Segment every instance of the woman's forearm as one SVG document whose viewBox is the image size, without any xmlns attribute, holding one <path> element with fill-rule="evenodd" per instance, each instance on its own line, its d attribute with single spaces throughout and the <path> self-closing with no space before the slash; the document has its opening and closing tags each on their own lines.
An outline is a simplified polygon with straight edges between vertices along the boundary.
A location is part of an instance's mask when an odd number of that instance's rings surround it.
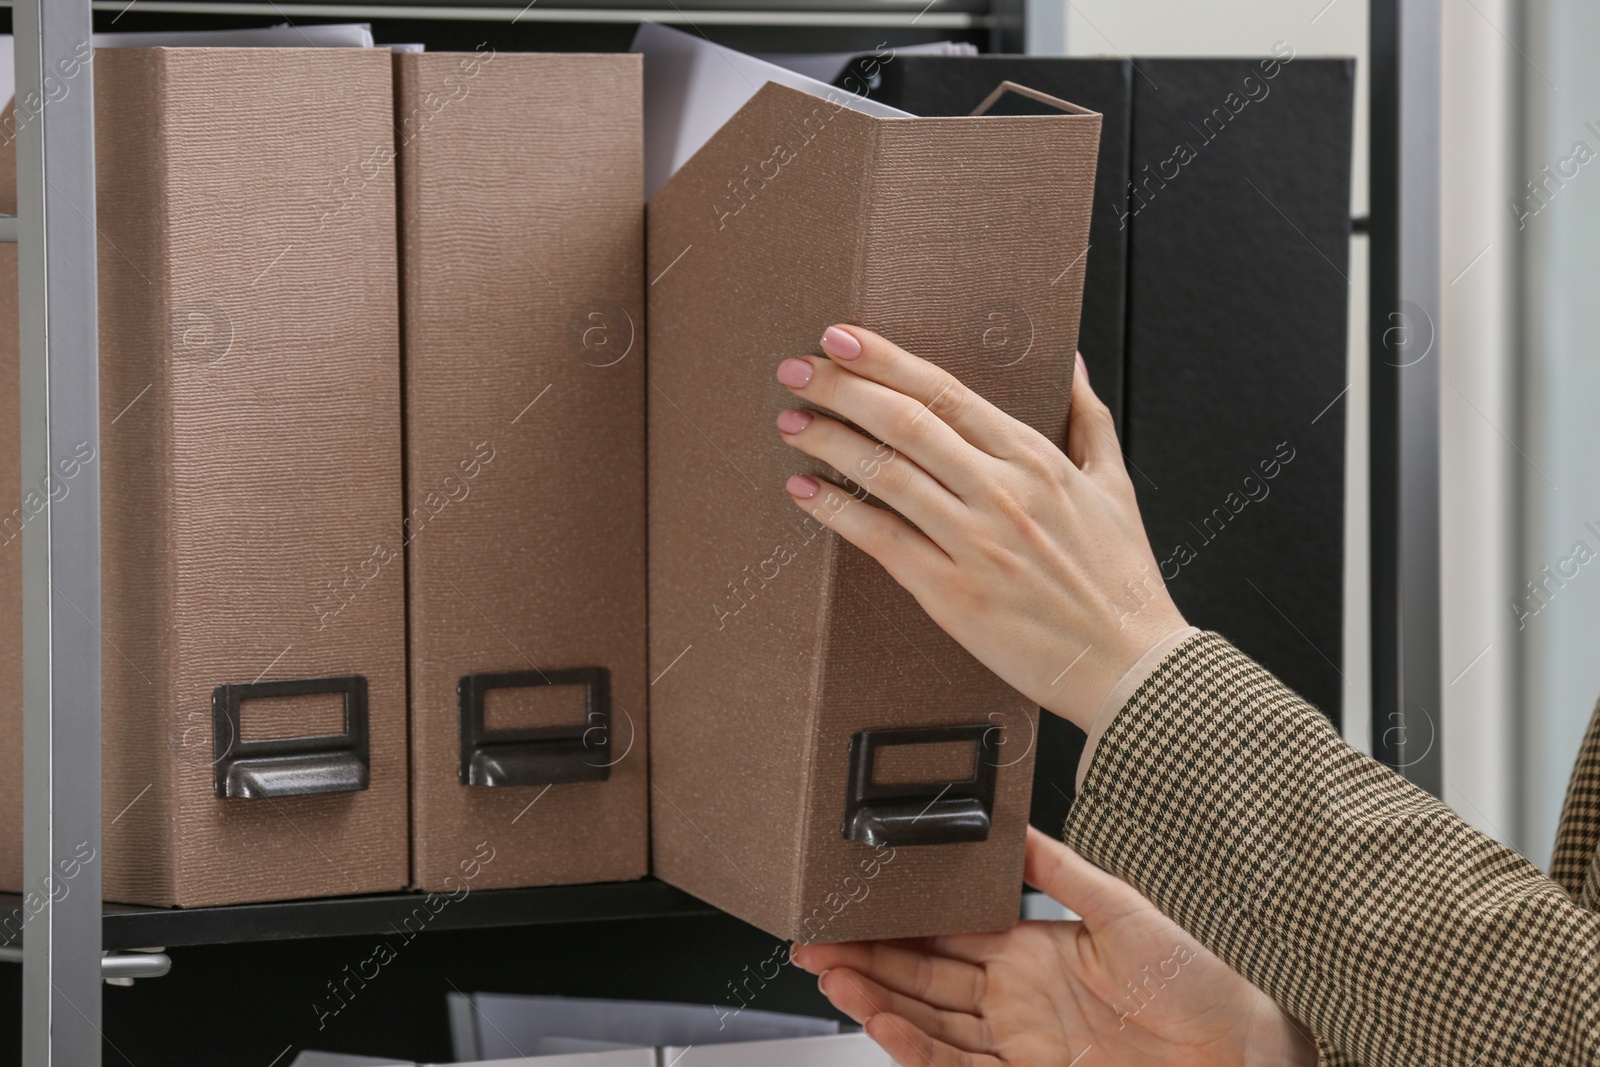
<svg viewBox="0 0 1600 1067">
<path fill-rule="evenodd" d="M 1600 920 L 1520 857 L 1467 826 L 1439 802 L 1345 745 L 1320 713 L 1215 634 L 1187 638 L 1138 688 L 1099 737 L 1068 825 L 1069 840 L 1083 855 L 1135 885 L 1180 925 L 1343 1055 L 1370 1066 L 1600 1063 Z M 1094 396 L 1080 359 L 1073 381 L 1066 450 L 977 396 L 947 373 L 859 326 L 834 326 L 821 341 L 828 358 L 805 356 L 784 361 L 776 372 L 797 400 L 834 413 L 790 410 L 777 418 L 785 442 L 843 472 L 870 460 L 869 492 L 893 509 L 849 505 L 842 488 L 811 476 L 790 479 L 793 502 L 879 561 L 966 650 L 1043 707 L 1089 730 L 1102 704 L 1147 651 L 1186 624 L 1160 581 L 1107 409 Z"/>
<path fill-rule="evenodd" d="M 1519 856 L 1467 826 L 1440 802 L 1343 743 L 1323 715 L 1214 633 L 1188 638 L 1155 669 L 1103 733 L 1068 822 L 1066 840 L 1082 854 L 1136 886 L 1206 946 L 1309 1027 L 1338 1055 L 1324 1062 L 1413 1067 L 1488 1064 L 1562 1065 L 1600 1061 L 1600 920 Z"/>
</svg>

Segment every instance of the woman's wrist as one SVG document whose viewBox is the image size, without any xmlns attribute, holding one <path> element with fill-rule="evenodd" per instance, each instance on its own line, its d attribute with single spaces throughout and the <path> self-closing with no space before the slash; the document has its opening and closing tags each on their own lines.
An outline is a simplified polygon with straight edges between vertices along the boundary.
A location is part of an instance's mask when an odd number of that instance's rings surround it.
<svg viewBox="0 0 1600 1067">
<path fill-rule="evenodd" d="M 1048 687 L 1040 705 L 1088 733 L 1114 693 L 1121 691 L 1120 682 L 1139 666 L 1151 649 L 1188 625 L 1161 583 L 1147 581 L 1137 596 L 1126 591 L 1138 585 L 1132 580 L 1122 582 L 1123 598 L 1108 598 L 1088 641 L 1075 656 L 1061 655 L 1062 668 L 1041 659 L 1041 683 Z M 1113 715 L 1138 684 L 1134 683 L 1112 709 Z M 1082 636 L 1062 633 L 1062 643 L 1069 644 Z M 1152 669 L 1161 657 L 1148 664 Z M 1146 567 L 1146 578 L 1154 569 Z"/>
<path fill-rule="evenodd" d="M 1101 701 L 1097 711 L 1084 727 L 1087 737 L 1078 765 L 1076 783 L 1079 791 L 1090 766 L 1102 735 L 1131 697 L 1167 656 L 1185 640 L 1201 631 L 1179 619 L 1179 625 L 1157 640 L 1126 670 Z"/>
</svg>

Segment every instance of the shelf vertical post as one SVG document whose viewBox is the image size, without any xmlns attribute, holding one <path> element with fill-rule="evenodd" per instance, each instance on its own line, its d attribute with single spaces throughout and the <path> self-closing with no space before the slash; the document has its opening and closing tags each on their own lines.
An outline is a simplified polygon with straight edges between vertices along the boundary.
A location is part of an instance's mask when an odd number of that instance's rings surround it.
<svg viewBox="0 0 1600 1067">
<path fill-rule="evenodd" d="M 89 0 L 18 0 L 14 6 L 23 500 L 18 503 L 23 524 L 24 817 L 23 1062 L 30 1067 L 98 1067 L 101 1061 L 101 611 L 97 301 L 91 14 Z M 87 446 L 93 459 L 73 469 L 70 457 Z"/>
<path fill-rule="evenodd" d="M 1440 609 L 1439 299 L 1441 43 L 1440 0 L 1371 0 L 1372 115 L 1371 188 L 1371 340 L 1372 723 L 1374 755 L 1429 792 L 1442 796 L 1442 695 Z"/>
</svg>

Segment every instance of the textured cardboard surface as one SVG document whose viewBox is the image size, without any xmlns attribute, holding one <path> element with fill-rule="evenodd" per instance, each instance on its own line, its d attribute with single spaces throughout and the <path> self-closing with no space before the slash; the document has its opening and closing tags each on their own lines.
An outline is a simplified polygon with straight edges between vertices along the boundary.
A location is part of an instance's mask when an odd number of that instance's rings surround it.
<svg viewBox="0 0 1600 1067">
<path fill-rule="evenodd" d="M 1131 228 L 1126 213 L 1132 119 L 1133 63 L 1125 59 L 991 55 L 960 57 L 897 54 L 887 61 L 856 60 L 840 79 L 841 84 L 862 85 L 873 70 L 880 81 L 871 96 L 920 116 L 968 115 L 1002 80 L 1017 82 L 1095 110 L 1103 115 L 1094 202 L 1086 264 L 1079 343 L 1096 393 L 1110 408 L 1119 430 L 1125 425 L 1124 392 L 1128 252 Z M 1083 732 L 1063 718 L 1041 715 L 1029 822 L 1054 836 L 1061 832 L 1075 791 L 1075 771 L 1085 740 Z"/>
<path fill-rule="evenodd" d="M 1351 60 L 1298 58 L 1288 61 L 1137 59 L 1145 78 L 1135 77 L 1132 173 L 1140 189 L 1122 209 L 1132 213 L 1126 447 L 1147 530 L 1170 593 L 1190 623 L 1219 632 L 1338 722 L 1342 705 L 1342 632 L 1349 200 L 1354 74 Z"/>
<path fill-rule="evenodd" d="M 480 842 L 495 851 L 472 884 L 483 887 L 633 879 L 648 873 L 645 620 L 643 232 L 640 58 L 632 55 L 470 55 L 439 53 L 396 56 L 406 387 L 412 698 L 413 884 L 450 889 Z M 607 781 L 492 788 L 459 784 L 459 680 L 469 672 L 607 668 L 613 706 Z M 522 701 L 508 690 L 489 706 L 490 726 L 583 723 L 560 693 Z"/>
<path fill-rule="evenodd" d="M 875 119 L 780 86 L 768 85 L 652 199 L 649 208 L 651 613 L 653 862 L 657 875 L 779 936 L 831 941 L 1005 927 L 1016 920 L 1037 711 L 946 637 L 876 563 L 793 508 L 782 487 L 794 470 L 828 474 L 780 441 L 772 419 L 793 400 L 772 375 L 781 358 L 810 351 L 829 322 L 858 322 L 947 367 L 976 389 L 1057 441 L 1064 441 L 1100 116 Z M 988 721 L 1006 727 L 992 833 L 984 843 L 874 849 L 841 837 L 849 738 L 860 729 Z M 994 310 L 1032 328 L 984 345 Z"/>
<path fill-rule="evenodd" d="M 388 55 L 350 50 L 134 49 L 97 52 L 95 64 L 101 359 L 101 449 L 81 460 L 103 464 L 104 896 L 120 902 L 196 905 L 392 890 L 406 884 L 406 794 L 403 581 L 398 563 L 367 577 L 361 567 L 393 532 L 400 504 L 399 382 L 392 176 L 356 172 L 367 151 L 392 143 Z M 357 793 L 223 801 L 214 795 L 211 694 L 218 684 L 342 674 L 365 675 L 370 697 L 370 788 Z M 244 705 L 254 732 L 296 737 L 320 720 L 314 702 Z M 7 703 L 4 729 L 20 733 L 20 706 Z"/>
<path fill-rule="evenodd" d="M 1121 213 L 1128 179 L 1132 67 L 1128 60 L 996 55 L 964 56 L 897 55 L 875 64 L 879 82 L 870 97 L 918 116 L 968 116 L 1001 82 L 1009 80 L 1091 109 L 1102 115 L 1095 194 L 1082 303 L 1080 344 L 1098 396 L 1107 404 L 1120 428 L 1123 420 L 1122 408 L 1128 231 Z M 851 85 L 864 85 L 860 60 L 839 79 Z"/>
</svg>

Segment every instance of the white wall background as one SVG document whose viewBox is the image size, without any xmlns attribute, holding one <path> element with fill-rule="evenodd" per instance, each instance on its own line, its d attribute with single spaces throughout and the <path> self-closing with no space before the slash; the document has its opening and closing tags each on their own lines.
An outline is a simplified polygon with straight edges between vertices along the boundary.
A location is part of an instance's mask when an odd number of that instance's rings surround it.
<svg viewBox="0 0 1600 1067">
<path fill-rule="evenodd" d="M 1600 162 L 1597 158 L 1547 195 L 1549 203 L 1522 230 L 1525 266 L 1522 289 L 1526 359 L 1522 412 L 1524 445 L 1522 514 L 1524 527 L 1515 591 L 1570 554 L 1579 540 L 1600 552 L 1600 537 L 1584 524 L 1600 525 L 1600 305 Z M 1522 831 L 1529 856 L 1546 861 L 1572 759 L 1600 685 L 1600 559 L 1549 594 L 1549 603 L 1521 631 L 1524 665 L 1522 696 Z M 1526 120 L 1512 194 L 1525 193 L 1525 181 L 1543 179 L 1543 167 L 1557 168 L 1579 142 L 1600 153 L 1600 7 L 1591 0 L 1527 0 L 1523 56 L 1513 59 L 1524 86 Z"/>
</svg>

